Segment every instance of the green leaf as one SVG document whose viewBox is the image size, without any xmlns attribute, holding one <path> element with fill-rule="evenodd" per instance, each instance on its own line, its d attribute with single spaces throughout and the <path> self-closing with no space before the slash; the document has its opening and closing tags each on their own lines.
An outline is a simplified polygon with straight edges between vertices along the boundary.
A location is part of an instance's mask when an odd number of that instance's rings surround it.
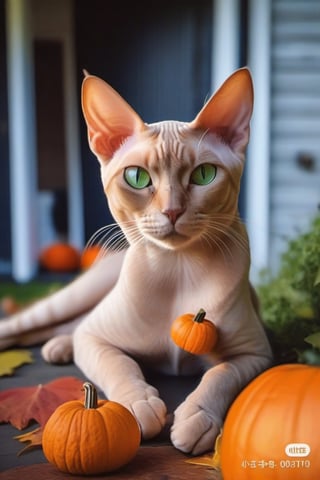
<svg viewBox="0 0 320 480">
<path fill-rule="evenodd" d="M 316 332 L 308 336 L 304 339 L 307 343 L 311 344 L 314 348 L 320 348 L 320 332 Z"/>
<path fill-rule="evenodd" d="M 318 269 L 314 283 L 314 286 L 320 285 L 320 266 L 319 269 Z"/>
<path fill-rule="evenodd" d="M 298 363 L 300 363 L 319 366 L 320 364 L 320 351 L 314 348 L 310 348 L 298 353 Z"/>
<path fill-rule="evenodd" d="M 29 364 L 34 362 L 31 351 L 25 350 L 10 350 L 8 351 L 0 352 L 0 376 L 9 375 L 14 375 L 14 370 L 24 364 Z"/>
</svg>

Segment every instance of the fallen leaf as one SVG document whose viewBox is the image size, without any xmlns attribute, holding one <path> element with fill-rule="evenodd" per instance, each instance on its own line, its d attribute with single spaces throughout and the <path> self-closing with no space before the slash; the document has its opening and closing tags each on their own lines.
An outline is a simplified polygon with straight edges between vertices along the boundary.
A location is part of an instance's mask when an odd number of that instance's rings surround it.
<svg viewBox="0 0 320 480">
<path fill-rule="evenodd" d="M 320 266 L 319 269 L 318 269 L 314 283 L 314 286 L 320 285 Z"/>
<path fill-rule="evenodd" d="M 314 319 L 316 314 L 315 313 L 312 307 L 308 305 L 304 305 L 299 308 L 298 307 L 295 311 L 296 316 L 302 319 L 309 320 L 310 320 Z"/>
<path fill-rule="evenodd" d="M 8 375 L 12 375 L 14 372 L 14 370 L 24 364 L 29 364 L 34 362 L 31 351 L 25 350 L 7 350 L 9 351 L 0 352 L 0 376 Z"/>
<path fill-rule="evenodd" d="M 186 460 L 187 463 L 204 466 L 206 466 L 215 470 L 220 470 L 220 460 L 221 446 L 222 432 L 220 432 L 220 433 L 217 437 L 215 442 L 214 451 L 213 455 L 205 455 L 197 457 L 194 457 L 190 459 Z"/>
<path fill-rule="evenodd" d="M 34 419 L 40 426 L 44 426 L 49 417 L 58 406 L 63 403 L 70 400 L 83 399 L 83 395 L 82 386 L 84 381 L 73 377 L 61 377 L 44 385 L 40 384 L 35 386 L 23 387 L 10 389 L 0 392 L 0 423 L 9 423 L 20 430 L 26 427 Z"/>
<path fill-rule="evenodd" d="M 19 456 L 31 449 L 42 445 L 42 439 L 43 427 L 39 427 L 37 428 L 24 434 L 23 434 L 13 437 L 15 439 L 22 443 L 27 442 L 27 444 L 23 449 L 19 451 L 17 455 Z"/>
<path fill-rule="evenodd" d="M 308 343 L 310 344 L 315 348 L 319 348 L 320 346 L 320 332 L 317 332 L 310 335 L 303 339 Z"/>
<path fill-rule="evenodd" d="M 7 315 L 11 315 L 17 312 L 22 308 L 20 304 L 18 304 L 14 298 L 10 296 L 6 296 L 1 299 L 0 304 L 0 309 Z"/>
</svg>

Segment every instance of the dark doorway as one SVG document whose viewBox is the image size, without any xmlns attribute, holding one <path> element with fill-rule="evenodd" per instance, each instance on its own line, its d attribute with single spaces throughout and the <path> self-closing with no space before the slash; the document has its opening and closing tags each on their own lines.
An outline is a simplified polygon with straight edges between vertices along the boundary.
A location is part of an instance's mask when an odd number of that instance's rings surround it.
<svg viewBox="0 0 320 480">
<path fill-rule="evenodd" d="M 40 211 L 40 222 L 44 222 L 47 228 L 43 229 L 47 232 L 52 228 L 52 234 L 61 239 L 66 239 L 68 232 L 67 183 L 67 164 L 65 130 L 64 111 L 63 64 L 63 45 L 61 41 L 47 40 L 35 40 L 34 45 L 35 79 L 36 95 L 36 106 L 38 177 L 38 183 L 39 199 L 42 203 Z M 44 204 L 50 201 L 48 207 Z M 41 218 L 43 216 L 48 216 L 48 218 Z M 57 238 L 51 238 L 52 242 Z"/>
<path fill-rule="evenodd" d="M 11 230 L 10 223 L 11 219 L 10 214 L 10 177 L 8 127 L 7 83 L 6 47 L 5 0 L 0 0 L 0 49 L 1 53 L 0 58 L 0 143 L 0 159 L 1 165 L 0 188 L 0 219 L 1 224 L 0 247 L 0 274 L 4 273 L 8 274 L 11 269 L 10 259 L 11 257 Z"/>
<path fill-rule="evenodd" d="M 86 69 L 91 73 L 101 77 L 114 87 L 132 106 L 146 122 L 151 122 L 168 119 L 187 121 L 192 120 L 210 93 L 210 80 L 212 36 L 212 0 L 203 0 L 197 3 L 193 0 L 165 0 L 157 1 L 151 0 L 146 4 L 139 2 L 93 0 L 89 3 L 85 0 L 76 0 L 75 5 L 76 31 L 76 39 L 79 87 L 82 79 L 82 69 Z M 98 164 L 88 149 L 85 125 L 82 121 L 82 147 L 86 237 L 90 236 L 102 225 L 112 222 L 101 187 Z"/>
</svg>

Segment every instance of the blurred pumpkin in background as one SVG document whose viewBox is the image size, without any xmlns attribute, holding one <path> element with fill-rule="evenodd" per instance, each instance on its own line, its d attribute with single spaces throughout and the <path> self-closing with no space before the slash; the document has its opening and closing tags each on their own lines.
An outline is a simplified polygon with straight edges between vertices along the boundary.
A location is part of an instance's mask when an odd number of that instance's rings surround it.
<svg viewBox="0 0 320 480">
<path fill-rule="evenodd" d="M 39 257 L 39 262 L 41 266 L 47 270 L 54 272 L 72 272 L 79 269 L 81 256 L 79 251 L 73 246 L 65 242 L 56 242 L 49 245 L 42 250 Z"/>
<path fill-rule="evenodd" d="M 81 269 L 85 270 L 92 266 L 95 261 L 99 258 L 99 254 L 101 257 L 103 253 L 103 248 L 99 245 L 91 245 L 84 249 L 81 255 L 81 261 L 80 259 Z"/>
</svg>

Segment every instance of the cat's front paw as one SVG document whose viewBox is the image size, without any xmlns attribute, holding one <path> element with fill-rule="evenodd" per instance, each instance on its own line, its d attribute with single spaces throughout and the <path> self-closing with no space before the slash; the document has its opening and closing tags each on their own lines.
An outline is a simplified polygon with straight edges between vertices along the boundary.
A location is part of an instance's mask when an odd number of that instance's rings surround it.
<svg viewBox="0 0 320 480">
<path fill-rule="evenodd" d="M 214 417 L 213 413 L 202 408 L 197 404 L 190 401 L 185 401 L 178 407 L 174 413 L 174 422 L 171 431 L 171 441 L 176 448 L 186 453 L 190 453 L 194 455 L 199 455 L 208 451 L 213 451 L 215 440 L 220 431 L 220 426 Z"/>
<path fill-rule="evenodd" d="M 71 362 L 73 356 L 73 352 L 72 335 L 57 335 L 45 343 L 41 349 L 41 353 L 45 361 L 49 363 L 58 364 L 65 364 Z"/>
<path fill-rule="evenodd" d="M 167 409 L 165 404 L 159 396 L 158 390 L 144 381 L 142 380 L 136 380 L 132 382 L 125 382 L 110 395 L 110 399 L 118 402 L 122 404 L 134 414 L 140 426 L 142 437 L 145 439 L 149 439 L 154 437 L 160 433 L 166 422 Z"/>
<path fill-rule="evenodd" d="M 143 400 L 138 400 L 131 404 L 131 409 L 133 413 L 137 419 L 141 429 L 141 434 L 144 439 L 149 439 L 154 437 L 160 433 L 165 424 L 166 420 L 166 415 L 167 411 L 166 406 L 160 398 L 156 396 L 151 396 L 147 399 Z"/>
</svg>

